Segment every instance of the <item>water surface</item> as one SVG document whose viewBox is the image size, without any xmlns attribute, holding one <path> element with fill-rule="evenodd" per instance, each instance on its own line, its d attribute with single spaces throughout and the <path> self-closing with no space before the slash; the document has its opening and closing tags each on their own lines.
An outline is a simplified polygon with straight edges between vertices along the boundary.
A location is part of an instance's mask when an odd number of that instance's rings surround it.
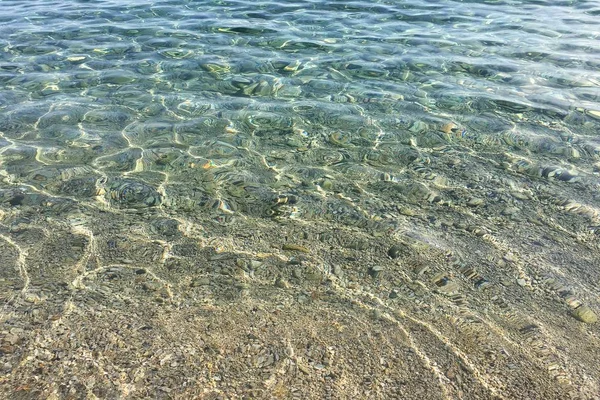
<svg viewBox="0 0 600 400">
<path fill-rule="evenodd" d="M 0 1 L 0 279 L 2 291 L 2 391 L 28 398 L 218 398 L 253 397 L 264 398 L 593 398 L 599 392 L 600 339 L 595 321 L 599 303 L 600 44 L 600 4 L 595 1 L 314 1 L 103 1 Z"/>
</svg>

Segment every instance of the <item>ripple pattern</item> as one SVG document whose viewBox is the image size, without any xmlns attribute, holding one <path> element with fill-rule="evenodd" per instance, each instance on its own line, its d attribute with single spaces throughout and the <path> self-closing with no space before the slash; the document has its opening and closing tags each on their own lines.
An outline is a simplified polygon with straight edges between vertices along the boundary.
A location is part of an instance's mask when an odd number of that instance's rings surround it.
<svg viewBox="0 0 600 400">
<path fill-rule="evenodd" d="M 597 321 L 600 310 L 600 6 L 597 1 L 504 0 L 484 1 L 286 1 L 198 0 L 0 2 L 0 322 L 0 398 L 125 398 L 506 399 L 597 399 L 600 392 L 600 334 Z"/>
</svg>

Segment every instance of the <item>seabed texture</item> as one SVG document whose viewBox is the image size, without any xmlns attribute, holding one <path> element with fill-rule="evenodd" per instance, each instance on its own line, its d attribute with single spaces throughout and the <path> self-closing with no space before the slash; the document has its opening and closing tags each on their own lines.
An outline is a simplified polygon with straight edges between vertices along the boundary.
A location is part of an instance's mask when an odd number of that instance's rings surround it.
<svg viewBox="0 0 600 400">
<path fill-rule="evenodd" d="M 0 1 L 0 399 L 600 399 L 600 137 L 600 64 L 597 57 L 600 10 L 590 2 L 470 3 L 446 2 L 286 2 L 186 1 L 73 3 Z"/>
</svg>

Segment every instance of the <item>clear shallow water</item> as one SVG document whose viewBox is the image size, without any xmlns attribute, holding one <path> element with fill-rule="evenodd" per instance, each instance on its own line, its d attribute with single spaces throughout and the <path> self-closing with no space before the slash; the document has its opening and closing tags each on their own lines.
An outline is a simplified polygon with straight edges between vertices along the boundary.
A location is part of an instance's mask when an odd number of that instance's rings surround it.
<svg viewBox="0 0 600 400">
<path fill-rule="evenodd" d="M 122 293 L 134 304 L 155 300 L 157 307 L 195 307 L 198 297 L 225 304 L 277 301 L 260 290 L 275 285 L 300 304 L 313 293 L 334 284 L 336 297 L 361 301 L 363 295 L 382 299 L 378 306 L 365 300 L 364 308 L 406 313 L 446 344 L 479 381 L 463 387 L 446 381 L 450 367 L 436 351 L 425 355 L 444 395 L 471 394 L 524 395 L 517 382 L 531 370 L 538 389 L 590 397 L 596 390 L 598 336 L 597 326 L 580 323 L 573 316 L 598 309 L 600 106 L 600 4 L 594 1 L 384 2 L 124 2 L 1 2 L 0 28 L 0 217 L 6 333 L 29 326 L 32 310 L 62 317 L 71 306 L 87 316 L 100 295 L 103 306 L 125 315 Z M 17 364 L 36 348 L 34 336 L 23 336 L 23 351 L 6 351 L 6 382 L 31 374 Z M 499 343 L 515 349 L 490 359 L 481 348 Z M 426 353 L 431 344 L 414 342 L 415 349 Z M 497 337 L 485 338 L 482 332 L 490 328 Z"/>
</svg>

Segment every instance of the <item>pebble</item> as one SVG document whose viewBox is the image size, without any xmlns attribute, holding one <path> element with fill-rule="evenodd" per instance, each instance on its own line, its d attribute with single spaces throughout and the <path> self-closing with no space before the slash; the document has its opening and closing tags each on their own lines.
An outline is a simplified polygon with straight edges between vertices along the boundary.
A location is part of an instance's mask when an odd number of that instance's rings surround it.
<svg viewBox="0 0 600 400">
<path fill-rule="evenodd" d="M 429 266 L 424 264 L 420 264 L 416 266 L 415 266 L 413 270 L 416 275 L 421 275 L 427 271 L 429 270 Z"/>
<path fill-rule="evenodd" d="M 307 366 L 302 363 L 301 361 L 297 361 L 297 366 L 300 371 L 307 375 L 311 374 L 310 373 L 310 371 Z"/>
<path fill-rule="evenodd" d="M 582 306 L 582 302 L 578 298 L 573 295 L 568 295 L 564 300 L 567 305 L 573 309 L 576 309 Z"/>
<path fill-rule="evenodd" d="M 449 122 L 441 126 L 440 130 L 445 133 L 448 134 L 458 129 L 458 127 L 455 123 L 451 122 Z"/>
<path fill-rule="evenodd" d="M 409 131 L 414 133 L 423 132 L 427 130 L 428 126 L 427 124 L 421 121 L 414 121 L 409 128 Z"/>
<path fill-rule="evenodd" d="M 457 166 L 461 164 L 462 162 L 463 161 L 459 158 L 454 157 L 456 158 L 451 158 L 447 160 L 446 164 L 451 167 Z"/>
<path fill-rule="evenodd" d="M 367 250 L 370 246 L 368 241 L 360 239 L 358 239 L 348 244 L 347 246 L 349 249 L 358 250 Z"/>
<path fill-rule="evenodd" d="M 598 317 L 588 306 L 582 305 L 573 311 L 573 316 L 582 322 L 590 324 L 594 323 L 598 321 Z"/>
<path fill-rule="evenodd" d="M 388 250 L 388 254 L 391 258 L 395 259 L 399 257 L 402 254 L 403 250 L 403 246 L 398 245 L 394 245 Z"/>
<path fill-rule="evenodd" d="M 142 285 L 143 288 L 147 291 L 157 291 L 161 289 L 162 287 L 162 285 L 160 283 L 156 282 L 148 281 L 150 282 L 144 282 Z"/>
<path fill-rule="evenodd" d="M 342 266 L 335 264 L 332 271 L 334 275 L 341 278 L 343 275 L 343 271 L 341 267 Z"/>
<path fill-rule="evenodd" d="M 295 257 L 290 257 L 289 261 L 288 259 L 288 264 L 291 265 L 297 266 L 298 265 L 302 265 L 302 260 L 299 259 Z"/>
<path fill-rule="evenodd" d="M 284 244 L 282 248 L 283 250 L 296 251 L 307 253 L 308 253 L 311 251 L 307 248 L 299 245 L 293 244 Z"/>
<path fill-rule="evenodd" d="M 594 118 L 599 119 L 600 119 L 600 110 L 587 110 L 586 114 Z"/>
<path fill-rule="evenodd" d="M 508 216 L 516 214 L 521 210 L 517 207 L 506 207 L 502 212 L 502 214 Z"/>
<path fill-rule="evenodd" d="M 190 286 L 194 287 L 210 285 L 210 279 L 206 277 L 199 277 L 201 278 L 196 278 L 191 282 Z"/>
<path fill-rule="evenodd" d="M 306 272 L 305 276 L 306 280 L 314 282 L 320 282 L 322 279 L 322 274 L 320 274 L 317 270 L 313 269 L 308 269 Z"/>
<path fill-rule="evenodd" d="M 331 180 L 327 179 L 326 179 L 321 183 L 321 187 L 325 190 L 331 190 L 333 187 L 333 183 Z"/>
<path fill-rule="evenodd" d="M 518 192 L 514 191 L 515 192 L 511 192 L 511 195 L 515 198 L 521 200 L 527 200 L 530 198 L 527 194 L 522 192 Z"/>
<path fill-rule="evenodd" d="M 12 334 L 8 334 L 4 337 L 4 341 L 12 345 L 16 345 L 19 342 L 20 338 L 16 335 Z"/>
<path fill-rule="evenodd" d="M 484 200 L 480 198 L 471 198 L 467 203 L 468 206 L 472 207 L 476 207 L 481 205 L 484 204 Z"/>
<path fill-rule="evenodd" d="M 368 271 L 369 274 L 372 278 L 376 278 L 380 275 L 384 268 L 381 266 L 371 266 Z"/>
<path fill-rule="evenodd" d="M 406 207 L 401 207 L 399 210 L 399 211 L 402 215 L 409 216 L 414 216 L 418 213 L 416 211 Z"/>
<path fill-rule="evenodd" d="M 289 288 L 289 284 L 288 283 L 285 279 L 280 276 L 279 275 L 275 281 L 275 286 L 279 288 L 285 289 Z"/>
<path fill-rule="evenodd" d="M 86 57 L 84 56 L 72 56 L 67 58 L 67 61 L 73 62 L 82 61 L 86 59 Z"/>
<path fill-rule="evenodd" d="M 521 286 L 523 287 L 526 286 L 527 282 L 526 284 L 526 280 L 521 278 L 522 279 L 517 279 L 517 283 Z"/>
</svg>

